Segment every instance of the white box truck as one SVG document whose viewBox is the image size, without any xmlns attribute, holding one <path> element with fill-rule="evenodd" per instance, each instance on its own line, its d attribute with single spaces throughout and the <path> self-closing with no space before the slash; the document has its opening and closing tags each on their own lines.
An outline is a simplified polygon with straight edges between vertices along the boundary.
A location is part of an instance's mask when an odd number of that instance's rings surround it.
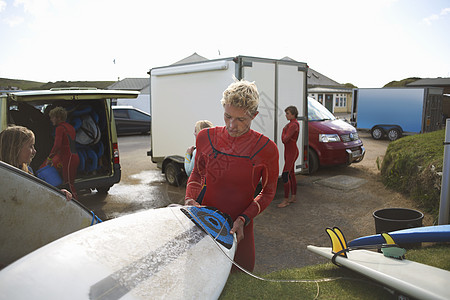
<svg viewBox="0 0 450 300">
<path fill-rule="evenodd" d="M 397 139 L 404 135 L 428 132 L 441 129 L 443 117 L 442 108 L 443 88 L 358 88 L 353 90 L 353 96 L 351 122 L 357 129 L 370 130 L 371 134 L 374 139 L 380 139 L 386 136 L 392 141 Z"/>
<path fill-rule="evenodd" d="M 300 133 L 298 139 L 299 157 L 295 165 L 296 173 L 306 168 L 308 146 L 307 109 L 307 64 L 289 60 L 280 60 L 241 56 L 154 68 L 149 71 L 151 86 L 150 96 L 151 100 L 152 121 L 151 130 L 151 149 L 148 153 L 152 160 L 161 169 L 169 183 L 173 185 L 179 185 L 185 178 L 184 163 L 184 156 L 187 148 L 196 142 L 193 134 L 195 123 L 199 120 L 209 120 L 216 126 L 224 126 L 223 108 L 220 102 L 223 92 L 233 81 L 233 75 L 238 79 L 245 79 L 256 83 L 260 96 L 259 113 L 252 123 L 252 129 L 262 133 L 278 144 L 280 176 L 284 165 L 284 149 L 281 139 L 282 130 L 287 123 L 284 110 L 288 105 L 295 105 L 299 112 Z"/>
</svg>

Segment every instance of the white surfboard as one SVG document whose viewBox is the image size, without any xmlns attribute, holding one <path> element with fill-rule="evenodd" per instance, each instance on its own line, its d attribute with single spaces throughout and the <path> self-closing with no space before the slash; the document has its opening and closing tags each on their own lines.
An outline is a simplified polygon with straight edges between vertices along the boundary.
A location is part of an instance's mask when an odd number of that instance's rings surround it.
<svg viewBox="0 0 450 300">
<path fill-rule="evenodd" d="M 35 177 L 0 161 L 0 268 L 49 243 L 66 235 L 101 221 L 93 213 L 76 201 L 67 201 L 65 195 L 58 189 Z"/>
<path fill-rule="evenodd" d="M 422 264 L 407 260 L 402 260 L 386 257 L 382 254 L 374 251 L 362 250 L 355 250 L 347 253 L 348 258 L 340 256 L 336 256 L 336 263 L 373 279 L 395 290 L 405 293 L 405 294 L 418 299 L 450 299 L 450 290 L 448 286 L 450 282 L 450 272 L 445 270 Z M 331 259 L 334 255 L 331 248 L 323 247 L 319 247 L 308 245 L 307 249 L 326 258 Z"/>
<path fill-rule="evenodd" d="M 229 234 L 230 224 L 220 212 L 208 210 L 210 208 L 180 207 L 166 207 L 168 208 L 153 209 L 121 217 L 101 223 L 66 236 L 35 251 L 0 271 L 0 299 L 155 299 L 218 299 L 230 272 L 236 248 L 235 236 Z M 188 217 L 194 213 L 196 222 L 201 222 L 223 245 L 215 241 Z"/>
</svg>

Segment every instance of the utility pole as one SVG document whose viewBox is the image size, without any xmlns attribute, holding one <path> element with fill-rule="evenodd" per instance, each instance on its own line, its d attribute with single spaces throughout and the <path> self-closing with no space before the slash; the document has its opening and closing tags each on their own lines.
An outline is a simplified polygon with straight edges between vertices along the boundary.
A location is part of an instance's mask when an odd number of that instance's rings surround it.
<svg viewBox="0 0 450 300">
<path fill-rule="evenodd" d="M 444 152 L 443 173 L 441 185 L 441 189 L 440 206 L 438 224 L 441 225 L 449 224 L 450 200 L 450 117 L 446 121 L 446 125 L 444 145 Z"/>
</svg>

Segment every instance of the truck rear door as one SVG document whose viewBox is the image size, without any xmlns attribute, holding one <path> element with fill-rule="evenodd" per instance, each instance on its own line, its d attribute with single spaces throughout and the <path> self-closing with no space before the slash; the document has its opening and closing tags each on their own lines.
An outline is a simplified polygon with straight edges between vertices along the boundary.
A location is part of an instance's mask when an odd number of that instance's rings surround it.
<svg viewBox="0 0 450 300">
<path fill-rule="evenodd" d="M 288 122 L 285 117 L 285 108 L 291 105 L 296 106 L 299 112 L 298 117 L 300 125 L 300 131 L 298 141 L 298 147 L 300 154 L 295 164 L 295 171 L 299 172 L 306 167 L 305 149 L 308 149 L 307 106 L 307 93 L 306 86 L 307 64 L 291 61 L 262 59 L 251 57 L 240 57 L 242 69 L 242 78 L 251 81 L 255 81 L 260 95 L 259 113 L 252 123 L 252 129 L 260 132 L 267 136 L 277 144 L 279 152 L 279 174 L 281 174 L 284 166 L 284 146 L 281 140 L 282 132 L 284 127 Z"/>
</svg>

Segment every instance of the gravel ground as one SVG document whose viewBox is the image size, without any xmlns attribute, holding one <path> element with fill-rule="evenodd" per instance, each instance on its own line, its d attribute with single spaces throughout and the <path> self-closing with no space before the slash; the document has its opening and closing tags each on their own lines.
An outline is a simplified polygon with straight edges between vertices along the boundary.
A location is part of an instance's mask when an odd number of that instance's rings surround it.
<svg viewBox="0 0 450 300">
<path fill-rule="evenodd" d="M 389 144 L 388 140 L 374 141 L 367 132 L 360 132 L 360 136 L 366 148 L 366 156 L 362 162 L 348 166 L 333 167 L 322 169 L 311 176 L 297 175 L 298 190 L 297 195 L 297 202 L 284 208 L 278 208 L 277 204 L 283 200 L 283 189 L 280 181 L 275 199 L 265 211 L 255 219 L 256 273 L 263 274 L 278 270 L 289 268 L 297 268 L 309 265 L 326 262 L 325 259 L 306 250 L 307 245 L 330 246 L 329 238 L 325 232 L 325 228 L 337 226 L 343 231 L 348 241 L 364 235 L 375 234 L 375 223 L 372 213 L 378 209 L 398 207 L 419 210 L 413 201 L 398 193 L 384 188 L 377 166 L 377 158 L 382 159 Z M 330 187 L 329 182 L 338 179 L 333 177 L 343 175 L 356 184 L 340 188 Z M 426 215 L 423 221 L 423 225 L 432 225 L 430 216 Z"/>
</svg>

